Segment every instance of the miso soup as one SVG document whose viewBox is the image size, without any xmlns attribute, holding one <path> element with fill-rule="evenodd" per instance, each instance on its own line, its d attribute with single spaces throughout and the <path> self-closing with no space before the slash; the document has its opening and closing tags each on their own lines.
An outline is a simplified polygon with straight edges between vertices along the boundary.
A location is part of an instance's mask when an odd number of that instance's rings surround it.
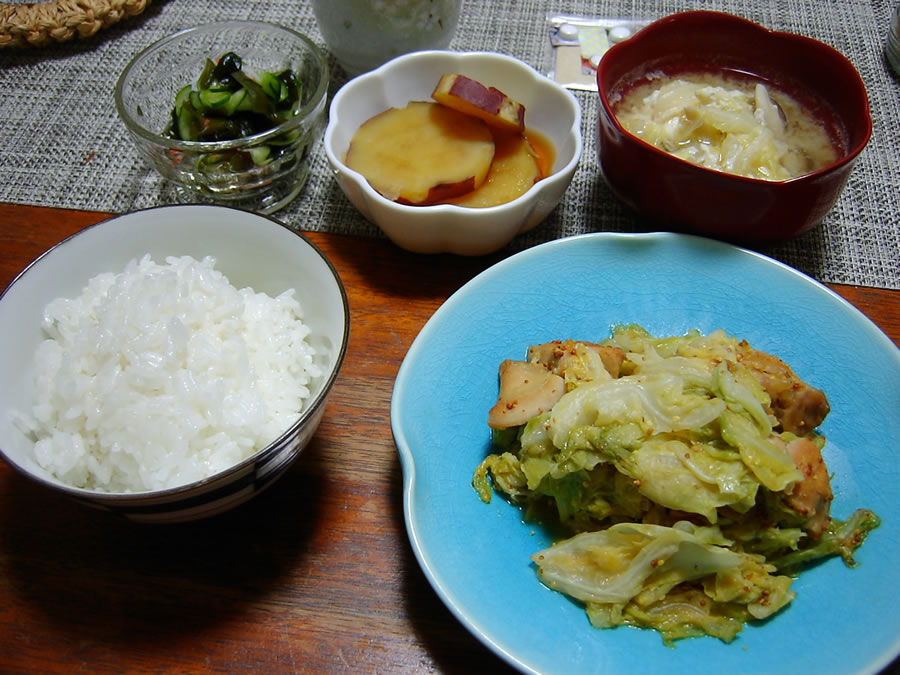
<svg viewBox="0 0 900 675">
<path fill-rule="evenodd" d="M 689 162 L 711 169 L 757 179 L 782 181 L 815 171 L 838 160 L 842 151 L 823 122 L 793 96 L 761 80 L 703 72 L 651 77 L 624 93 L 615 107 L 616 117 L 625 129 L 650 144 Z"/>
</svg>

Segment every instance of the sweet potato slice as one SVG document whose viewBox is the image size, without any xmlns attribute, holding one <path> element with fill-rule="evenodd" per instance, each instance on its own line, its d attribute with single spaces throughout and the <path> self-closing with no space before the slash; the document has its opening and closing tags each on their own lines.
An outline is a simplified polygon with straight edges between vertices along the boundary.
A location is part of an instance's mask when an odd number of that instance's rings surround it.
<svg viewBox="0 0 900 675">
<path fill-rule="evenodd" d="M 521 133 L 525 131 L 525 107 L 496 88 L 487 86 L 478 81 L 460 74 L 447 74 L 442 76 L 432 94 L 432 98 L 440 104 L 482 119 L 490 125 L 504 130 Z"/>
<path fill-rule="evenodd" d="M 490 130 L 481 120 L 431 102 L 410 102 L 405 108 L 392 108 L 366 121 L 353 136 L 345 158 L 347 166 L 363 175 L 374 189 L 392 201 L 416 205 L 432 204 L 474 190 L 484 182 L 492 163 L 495 147 Z"/>
<path fill-rule="evenodd" d="M 484 208 L 507 203 L 522 195 L 542 177 L 539 169 L 535 152 L 526 138 L 518 134 L 495 133 L 495 154 L 490 170 L 485 181 L 480 187 L 473 191 L 446 201 L 460 206 L 476 208 Z"/>
</svg>

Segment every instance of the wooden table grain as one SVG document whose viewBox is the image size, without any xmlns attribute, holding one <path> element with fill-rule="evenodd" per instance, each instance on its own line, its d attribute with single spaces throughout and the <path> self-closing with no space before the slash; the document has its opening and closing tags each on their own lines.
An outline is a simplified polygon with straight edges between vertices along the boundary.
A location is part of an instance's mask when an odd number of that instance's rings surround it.
<svg viewBox="0 0 900 675">
<path fill-rule="evenodd" d="M 407 254 L 387 241 L 317 233 L 305 233 L 333 262 L 346 286 L 351 312 L 350 340 L 346 359 L 316 437 L 287 474 L 266 493 L 230 513 L 196 523 L 160 526 L 130 524 L 59 498 L 0 465 L 0 672 L 180 672 L 323 672 L 334 673 L 505 672 L 509 668 L 464 629 L 431 589 L 410 548 L 402 515 L 401 470 L 388 419 L 393 384 L 403 358 L 420 329 L 451 293 L 500 257 L 466 258 Z M 0 288 L 5 288 L 28 263 L 52 245 L 108 214 L 0 204 Z M 831 288 L 870 317 L 896 344 L 900 343 L 900 292 L 832 284 Z"/>
</svg>

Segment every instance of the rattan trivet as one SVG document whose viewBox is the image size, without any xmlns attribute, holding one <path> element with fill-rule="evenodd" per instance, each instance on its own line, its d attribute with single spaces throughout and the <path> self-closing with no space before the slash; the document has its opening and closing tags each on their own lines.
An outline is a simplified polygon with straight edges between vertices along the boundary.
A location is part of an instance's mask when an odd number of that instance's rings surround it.
<svg viewBox="0 0 900 675">
<path fill-rule="evenodd" d="M 55 2 L 18 4 L 0 3 L 0 47 L 43 46 L 76 38 L 87 38 L 127 17 L 141 14 L 152 0 L 62 0 Z"/>
</svg>

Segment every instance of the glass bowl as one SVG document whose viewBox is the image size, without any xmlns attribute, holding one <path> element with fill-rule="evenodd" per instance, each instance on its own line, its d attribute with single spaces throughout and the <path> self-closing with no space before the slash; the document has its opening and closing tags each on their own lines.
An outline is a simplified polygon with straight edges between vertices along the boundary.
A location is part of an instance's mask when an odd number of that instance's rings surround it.
<svg viewBox="0 0 900 675">
<path fill-rule="evenodd" d="M 325 55 L 309 38 L 286 27 L 260 21 L 224 21 L 189 28 L 156 42 L 136 55 L 121 74 L 115 89 L 115 101 L 118 113 L 139 151 L 172 186 L 176 200 L 185 203 L 220 203 L 263 213 L 271 213 L 283 207 L 300 193 L 308 177 L 310 152 L 323 133 L 329 73 Z M 215 62 L 229 51 L 241 57 L 244 73 L 256 79 L 264 72 L 275 73 L 290 69 L 301 82 L 300 98 L 293 115 L 268 130 L 232 140 L 186 141 L 169 137 L 177 93 L 187 86 L 196 83 L 209 59 Z"/>
</svg>

